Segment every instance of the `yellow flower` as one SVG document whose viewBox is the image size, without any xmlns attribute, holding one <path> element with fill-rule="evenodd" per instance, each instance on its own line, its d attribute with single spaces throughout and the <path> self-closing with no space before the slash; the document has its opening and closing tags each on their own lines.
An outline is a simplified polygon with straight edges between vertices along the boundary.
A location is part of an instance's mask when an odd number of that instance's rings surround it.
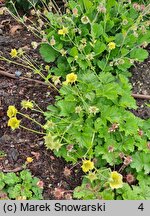
<svg viewBox="0 0 150 216">
<path fill-rule="evenodd" d="M 114 172 L 111 172 L 110 181 L 109 183 L 111 188 L 113 189 L 117 189 L 122 187 L 123 185 L 122 178 L 124 177 L 116 171 L 112 171 Z"/>
<path fill-rule="evenodd" d="M 31 157 L 27 157 L 26 161 L 29 163 L 31 163 L 33 160 L 33 158 Z"/>
<path fill-rule="evenodd" d="M 64 37 L 67 33 L 68 35 L 68 28 L 67 28 L 63 26 L 63 28 L 59 30 L 58 31 L 59 36 L 60 35 L 64 35 Z"/>
<path fill-rule="evenodd" d="M 94 163 L 92 161 L 88 160 L 84 160 L 83 163 L 83 165 L 81 167 L 84 172 L 88 172 L 88 171 L 93 169 L 94 167 Z"/>
<path fill-rule="evenodd" d="M 108 45 L 108 48 L 111 50 L 115 49 L 116 45 L 114 42 L 110 42 Z"/>
<path fill-rule="evenodd" d="M 28 107 L 30 109 L 32 109 L 34 106 L 32 102 L 28 100 L 29 101 L 25 100 L 22 100 L 21 105 L 23 109 L 24 107 L 27 111 Z"/>
<path fill-rule="evenodd" d="M 66 78 L 66 82 L 69 83 L 74 83 L 77 79 L 77 75 L 73 73 L 71 73 L 67 75 Z"/>
<path fill-rule="evenodd" d="M 16 110 L 15 106 L 9 106 L 7 112 L 7 116 L 10 118 L 15 117 L 17 113 L 17 108 Z"/>
<path fill-rule="evenodd" d="M 15 199 L 18 200 L 26 200 L 26 196 L 19 196 Z"/>
<path fill-rule="evenodd" d="M 11 57 L 14 58 L 16 57 L 18 53 L 16 49 L 12 49 L 10 53 Z"/>
<path fill-rule="evenodd" d="M 20 122 L 22 122 L 15 117 L 12 118 L 10 118 L 8 122 L 8 126 L 10 126 L 12 130 L 14 130 L 18 128 L 19 128 Z"/>
</svg>

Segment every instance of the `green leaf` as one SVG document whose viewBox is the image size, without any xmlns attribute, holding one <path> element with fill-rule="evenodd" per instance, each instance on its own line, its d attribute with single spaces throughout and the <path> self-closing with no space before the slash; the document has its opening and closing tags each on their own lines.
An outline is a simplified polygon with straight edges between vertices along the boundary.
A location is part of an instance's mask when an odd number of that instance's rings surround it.
<svg viewBox="0 0 150 216">
<path fill-rule="evenodd" d="M 103 33 L 103 36 L 106 42 L 108 43 L 116 39 L 115 38 L 114 36 L 110 36 L 105 33 Z"/>
<path fill-rule="evenodd" d="M 132 185 L 134 186 L 131 187 L 127 184 L 125 182 L 123 188 L 119 189 L 118 188 L 119 193 L 121 193 L 124 200 L 149 200 L 150 198 L 150 189 L 149 187 L 144 185 L 136 186 Z"/>
<path fill-rule="evenodd" d="M 88 84 L 93 83 L 98 83 L 98 80 L 95 74 L 90 72 L 91 73 L 88 73 L 82 74 L 82 77 L 80 79 L 84 82 Z"/>
<path fill-rule="evenodd" d="M 15 173 L 7 173 L 7 175 L 5 175 L 4 180 L 6 184 L 11 185 L 15 184 L 20 181 L 19 178 L 20 177 L 17 177 Z"/>
<path fill-rule="evenodd" d="M 22 187 L 25 189 L 21 190 L 21 196 L 24 196 L 28 198 L 29 199 L 31 199 L 32 195 L 32 191 L 30 190 L 31 188 L 31 184 L 30 187 L 26 187 L 26 185 L 22 185 Z"/>
<path fill-rule="evenodd" d="M 142 33 L 139 37 L 138 40 L 138 44 L 142 44 L 144 42 L 150 43 L 150 30 L 146 30 L 148 31 L 143 35 Z"/>
<path fill-rule="evenodd" d="M 109 153 L 105 153 L 107 154 L 103 154 L 102 159 L 106 160 L 108 164 L 112 166 L 115 165 L 116 160 L 115 162 L 114 159 L 114 154 L 110 153 L 112 154 Z"/>
<path fill-rule="evenodd" d="M 136 172 L 139 172 L 143 170 L 145 171 L 145 175 L 146 174 L 150 173 L 150 153 L 147 153 L 147 154 L 143 152 L 137 152 L 132 156 L 132 160 L 133 160 L 130 166 L 133 168 L 134 168 L 138 171 Z"/>
<path fill-rule="evenodd" d="M 89 11 L 92 7 L 93 5 L 91 1 L 89 0 L 83 0 L 84 6 L 86 11 Z"/>
<path fill-rule="evenodd" d="M 133 34 L 128 34 L 124 41 L 125 48 L 127 46 L 131 48 L 129 49 L 134 48 L 135 44 L 137 40 L 137 36 L 136 38 Z"/>
<path fill-rule="evenodd" d="M 123 47 L 121 50 L 121 54 L 124 56 L 125 56 L 129 53 L 129 49 Z"/>
<path fill-rule="evenodd" d="M 120 46 L 122 43 L 124 38 L 122 33 L 119 33 L 115 35 L 115 43 L 118 45 L 116 46 Z"/>
<path fill-rule="evenodd" d="M 103 34 L 103 28 L 101 24 L 95 23 L 92 25 L 91 32 L 92 36 L 95 38 L 99 38 L 99 36 Z"/>
<path fill-rule="evenodd" d="M 139 181 L 139 185 L 145 185 L 150 186 L 150 176 L 147 175 L 147 176 L 143 174 L 145 173 L 141 172 L 137 175 L 137 180 Z"/>
<path fill-rule="evenodd" d="M 111 83 L 107 83 L 109 84 L 106 84 L 102 86 L 101 85 L 101 89 L 100 87 L 98 91 L 97 91 L 99 96 L 101 96 L 106 97 L 106 98 L 111 100 L 114 101 L 117 99 L 118 95 L 118 90 L 119 86 L 117 84 Z"/>
<path fill-rule="evenodd" d="M 82 29 L 81 34 L 81 36 L 86 37 L 89 33 L 89 31 L 87 27 L 83 26 L 83 24 L 78 26 L 80 27 L 78 28 Z"/>
<path fill-rule="evenodd" d="M 103 200 L 114 200 L 114 192 L 111 190 L 105 190 L 99 194 L 101 195 Z"/>
<path fill-rule="evenodd" d="M 143 130 L 148 131 L 150 131 L 150 118 L 148 119 L 143 122 L 143 127 L 142 125 Z"/>
<path fill-rule="evenodd" d="M 132 88 L 132 87 L 129 82 L 129 80 L 125 75 L 119 74 L 119 79 L 121 83 L 119 83 L 122 89 L 122 93 L 119 94 L 122 95 L 124 94 L 124 91 L 128 92 L 127 91 L 129 92 L 129 96 L 132 94 L 130 93 Z"/>
<path fill-rule="evenodd" d="M 78 58 L 77 61 L 77 62 L 82 70 L 85 71 L 87 69 L 88 65 L 89 64 L 85 61 Z"/>
<path fill-rule="evenodd" d="M 150 104 L 146 104 L 146 106 L 150 107 Z"/>
<path fill-rule="evenodd" d="M 67 60 L 69 64 L 73 62 L 74 58 L 72 57 L 68 57 Z"/>
<path fill-rule="evenodd" d="M 123 58 L 124 62 L 125 63 L 117 65 L 118 69 L 122 70 L 123 71 L 127 71 L 127 69 L 131 67 L 132 64 L 129 59 L 125 58 L 124 59 Z"/>
<path fill-rule="evenodd" d="M 41 44 L 40 49 L 40 53 L 45 62 L 50 63 L 50 62 L 54 62 L 56 58 L 57 54 L 57 53 L 49 44 L 43 43 L 45 44 Z"/>
<path fill-rule="evenodd" d="M 24 170 L 20 172 L 20 176 L 23 181 L 27 181 L 28 182 L 32 181 L 32 177 L 31 173 L 27 170 Z"/>
<path fill-rule="evenodd" d="M 149 57 L 148 56 L 149 54 L 147 53 L 149 52 L 144 49 L 140 48 L 137 48 L 133 50 L 133 52 L 132 50 L 130 54 L 130 58 L 137 60 L 141 62 L 145 60 L 145 59 Z"/>
<path fill-rule="evenodd" d="M 106 32 L 108 32 L 113 28 L 114 24 L 115 23 L 111 20 L 108 20 L 106 24 Z"/>
<path fill-rule="evenodd" d="M 60 108 L 60 112 L 59 115 L 62 116 L 67 116 L 71 113 L 75 111 L 75 108 L 76 102 L 71 101 L 67 101 L 61 100 L 57 102 L 57 106 Z"/>
<path fill-rule="evenodd" d="M 116 0 L 107 0 L 107 2 L 106 6 L 109 11 L 114 5 L 115 7 L 116 1 Z"/>
<path fill-rule="evenodd" d="M 74 57 L 77 56 L 78 56 L 78 51 L 76 47 L 73 47 L 70 51 L 70 55 Z"/>
<path fill-rule="evenodd" d="M 91 189 L 91 191 L 86 188 L 86 184 L 82 184 L 82 185 L 75 188 L 73 193 L 73 197 L 78 199 L 87 200 L 91 200 L 96 198 L 94 195 L 93 191 Z"/>
<path fill-rule="evenodd" d="M 102 52 L 106 50 L 106 45 L 103 43 L 99 41 L 98 40 L 95 44 L 94 49 L 95 54 L 98 55 L 102 53 Z"/>
<path fill-rule="evenodd" d="M 4 173 L 2 172 L 0 172 L 0 180 L 3 181 L 5 177 Z"/>
<path fill-rule="evenodd" d="M 5 184 L 0 178 L 0 191 L 4 188 Z"/>
<path fill-rule="evenodd" d="M 100 80 L 100 82 L 102 82 L 105 86 L 105 84 L 110 83 L 114 81 L 115 81 L 115 80 L 114 76 L 110 73 L 106 72 L 108 73 L 105 72 L 103 72 L 98 75 Z M 103 64 L 103 63 L 102 62 L 102 64 Z"/>
<path fill-rule="evenodd" d="M 22 186 L 21 184 L 17 184 L 13 187 L 9 187 L 8 189 L 8 193 L 10 198 L 14 199 L 20 196 L 21 196 L 21 192 Z"/>
<path fill-rule="evenodd" d="M 91 127 L 85 126 L 84 125 L 84 129 L 82 133 L 80 134 L 82 135 L 76 138 L 77 140 L 82 146 L 83 147 L 87 148 L 87 149 L 92 147 L 93 144 L 92 143 L 93 129 Z"/>
<path fill-rule="evenodd" d="M 55 106 L 51 105 L 50 104 L 47 108 L 48 111 L 43 114 L 48 118 L 45 119 L 49 119 L 52 115 L 57 115 L 58 114 L 58 110 Z M 50 111 L 50 112 L 49 113 L 49 111 Z"/>
<path fill-rule="evenodd" d="M 122 93 L 122 97 L 121 97 L 119 102 L 120 106 L 124 107 L 125 108 L 131 108 L 136 109 L 137 107 L 135 99 L 130 95 L 128 94 L 130 93 L 125 93 L 125 91 L 123 95 Z"/>
<path fill-rule="evenodd" d="M 124 120 L 125 120 L 124 124 L 120 125 L 120 129 L 123 131 L 125 131 L 125 135 L 128 136 L 128 135 L 132 135 L 136 134 L 139 128 L 138 125 L 138 120 L 133 114 L 128 112 L 129 113 L 125 113 L 127 114 L 127 118 L 125 115 Z"/>
<path fill-rule="evenodd" d="M 134 147 L 135 149 L 134 143 L 135 145 L 135 139 L 132 137 L 127 138 L 129 137 L 125 137 L 124 141 L 123 142 L 123 149 L 126 151 L 134 152 Z"/>
<path fill-rule="evenodd" d="M 98 67 L 103 71 L 104 70 L 106 66 L 106 62 L 103 60 L 100 61 L 99 59 L 97 62 Z"/>
<path fill-rule="evenodd" d="M 72 94 L 72 87 L 68 85 L 63 85 L 65 86 L 62 86 L 60 90 L 60 94 L 64 96 L 64 95 L 68 95 Z M 50 106 L 51 108 L 51 105 Z M 48 105 L 48 107 L 49 107 L 49 106 Z"/>
<path fill-rule="evenodd" d="M 112 123 L 116 122 L 120 122 L 120 121 L 122 118 L 123 112 L 122 114 L 122 109 L 121 109 L 114 105 L 115 106 L 104 106 L 102 111 L 101 109 L 101 113 L 102 119 L 106 119 L 110 121 Z"/>
</svg>

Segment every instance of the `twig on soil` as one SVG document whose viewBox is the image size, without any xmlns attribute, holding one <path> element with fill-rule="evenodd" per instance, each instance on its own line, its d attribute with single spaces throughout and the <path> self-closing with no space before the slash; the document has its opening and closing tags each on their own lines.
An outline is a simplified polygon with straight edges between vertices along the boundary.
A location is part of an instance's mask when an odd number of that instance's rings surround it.
<svg viewBox="0 0 150 216">
<path fill-rule="evenodd" d="M 43 85 L 49 86 L 49 84 L 39 80 L 32 79 L 25 77 L 18 77 L 20 78 L 17 77 L 13 74 L 11 74 L 5 71 L 0 70 L 0 74 L 4 76 L 5 76 L 15 79 L 27 80 L 31 82 L 35 82 Z"/>
<path fill-rule="evenodd" d="M 23 167 L 18 167 L 16 168 L 11 170 L 7 169 L 3 170 L 4 173 L 7 173 L 10 172 L 8 173 L 12 172 L 16 172 L 20 171 L 24 169 Z"/>
<path fill-rule="evenodd" d="M 132 94 L 133 97 L 139 99 L 143 99 L 150 100 L 150 95 L 146 95 L 138 94 Z"/>
<path fill-rule="evenodd" d="M 49 84 L 39 80 L 32 79 L 25 77 L 20 77 L 19 79 L 23 80 L 27 80 L 31 82 L 35 82 L 43 85 L 49 86 Z M 135 94 L 133 92 L 132 96 L 137 99 L 141 99 L 150 100 L 150 95 Z M 4 76 L 6 76 L 14 79 L 18 79 L 18 77 L 16 77 L 16 76 L 5 71 L 0 70 L 0 74 Z"/>
</svg>

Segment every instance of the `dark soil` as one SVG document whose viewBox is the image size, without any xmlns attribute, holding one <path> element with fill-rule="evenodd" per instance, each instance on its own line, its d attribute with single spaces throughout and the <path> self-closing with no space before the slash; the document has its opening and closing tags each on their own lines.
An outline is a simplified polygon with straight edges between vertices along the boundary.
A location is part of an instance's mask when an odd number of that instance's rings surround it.
<svg viewBox="0 0 150 216">
<path fill-rule="evenodd" d="M 33 157 L 33 162 L 28 164 L 27 168 L 31 171 L 33 175 L 40 178 L 44 183 L 44 199 L 58 199 L 55 192 L 56 187 L 65 191 L 65 195 L 69 194 L 70 195 L 75 187 L 81 184 L 82 178 L 82 172 L 79 165 L 71 169 L 71 173 L 67 178 L 64 174 L 64 170 L 66 167 L 71 168 L 63 159 L 55 157 L 52 152 L 45 148 L 43 139 L 41 135 L 34 135 L 34 134 L 21 129 L 13 131 L 7 127 L 7 123 L 8 119 L 6 113 L 7 109 L 9 105 L 15 105 L 20 110 L 20 102 L 25 99 L 34 100 L 45 112 L 47 105 L 54 103 L 54 99 L 56 94 L 55 90 L 51 89 L 46 86 L 33 82 L 24 81 L 20 79 L 13 79 L 0 75 L 0 151 L 4 152 L 6 156 L 0 158 L 0 171 L 8 172 L 22 166 L 25 162 L 27 157 Z M 35 50 L 31 49 L 31 42 L 36 40 L 33 35 L 23 27 L 12 36 L 9 32 L 13 26 L 18 25 L 9 15 L 0 16 L 0 52 L 2 52 L 5 57 L 9 57 L 9 52 L 14 48 L 24 47 L 34 60 L 41 62 L 38 52 Z M 137 64 L 132 70 L 133 75 L 131 79 L 133 86 L 133 93 L 150 94 L 150 57 L 143 63 Z M 30 77 L 34 79 L 40 79 L 40 77 L 33 75 L 28 70 L 13 64 L 9 64 L 3 61 L 0 61 L 0 70 L 6 71 L 15 75 L 16 69 L 22 72 L 21 76 Z M 137 99 L 137 104 L 139 108 L 135 111 L 133 111 L 136 115 L 142 118 L 150 118 L 150 109 L 145 104 L 150 102 L 146 100 L 141 100 Z M 44 124 L 44 117 L 27 111 L 26 113 L 28 113 L 38 121 Z M 34 127 L 37 131 L 41 129 L 25 120 L 22 122 L 30 128 Z M 64 195 L 62 199 L 67 198 Z"/>
<path fill-rule="evenodd" d="M 150 95 L 150 55 L 149 55 L 148 59 L 141 63 L 137 63 L 134 65 L 136 66 L 131 69 L 132 75 L 131 80 L 130 78 L 133 88 L 133 93 L 146 95 Z M 148 100 L 138 99 L 137 101 L 138 109 L 133 111 L 133 113 L 137 116 L 142 117 L 140 118 L 146 119 L 150 118 L 150 109 L 146 104 L 150 103 L 150 100 Z M 147 49 L 149 53 L 150 54 L 150 45 Z"/>
<path fill-rule="evenodd" d="M 43 192 L 44 199 L 58 199 L 55 189 L 59 188 L 64 192 L 64 196 L 60 197 L 63 199 L 70 197 L 74 188 L 81 184 L 81 180 L 82 172 L 79 165 L 73 168 L 62 159 L 60 158 L 56 158 L 50 150 L 46 150 L 42 136 L 31 133 L 21 129 L 13 131 L 7 127 L 7 122 L 8 120 L 6 112 L 9 105 L 14 105 L 18 110 L 21 108 L 20 104 L 22 100 L 34 100 L 40 107 L 44 111 L 46 111 L 46 107 L 50 104 L 54 103 L 54 98 L 56 94 L 55 90 L 43 85 L 34 82 L 30 82 L 19 79 L 11 79 L 5 76 L 0 75 L 0 151 L 2 151 L 7 155 L 4 157 L 0 157 L 0 171 L 8 172 L 12 171 L 25 164 L 27 157 L 31 157 L 35 160 L 26 167 L 31 171 L 33 175 L 41 179 L 44 183 L 44 194 Z M 0 16 L 0 52 L 2 52 L 4 56 L 10 58 L 9 52 L 10 54 L 11 49 L 15 48 L 17 49 L 21 47 L 25 48 L 28 54 L 35 60 L 42 62 L 37 51 L 31 48 L 31 42 L 36 40 L 33 35 L 23 27 L 23 28 L 16 32 L 14 36 L 10 35 L 11 28 L 16 25 L 18 25 L 9 15 Z M 34 79 L 40 79 L 40 77 L 32 74 L 29 70 L 13 64 L 9 64 L 3 61 L 0 61 L 0 70 L 15 74 L 15 72 L 19 70 L 22 74 L 21 76 L 30 77 Z M 44 117 L 36 113 L 25 112 L 40 122 L 44 124 Z M 31 126 L 30 122 L 24 119 L 23 124 L 30 128 L 34 128 L 36 130 L 41 130 L 35 125 Z M 67 178 L 63 173 L 65 168 L 71 169 L 71 173 Z"/>
</svg>

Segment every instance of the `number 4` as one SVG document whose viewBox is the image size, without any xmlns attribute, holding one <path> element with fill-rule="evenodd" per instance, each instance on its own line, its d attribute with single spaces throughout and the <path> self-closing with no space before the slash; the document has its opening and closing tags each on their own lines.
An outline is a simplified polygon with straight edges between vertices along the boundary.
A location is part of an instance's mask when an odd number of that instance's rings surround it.
<svg viewBox="0 0 150 216">
<path fill-rule="evenodd" d="M 139 210 L 143 211 L 144 210 L 143 203 L 141 203 L 138 208 Z"/>
</svg>

